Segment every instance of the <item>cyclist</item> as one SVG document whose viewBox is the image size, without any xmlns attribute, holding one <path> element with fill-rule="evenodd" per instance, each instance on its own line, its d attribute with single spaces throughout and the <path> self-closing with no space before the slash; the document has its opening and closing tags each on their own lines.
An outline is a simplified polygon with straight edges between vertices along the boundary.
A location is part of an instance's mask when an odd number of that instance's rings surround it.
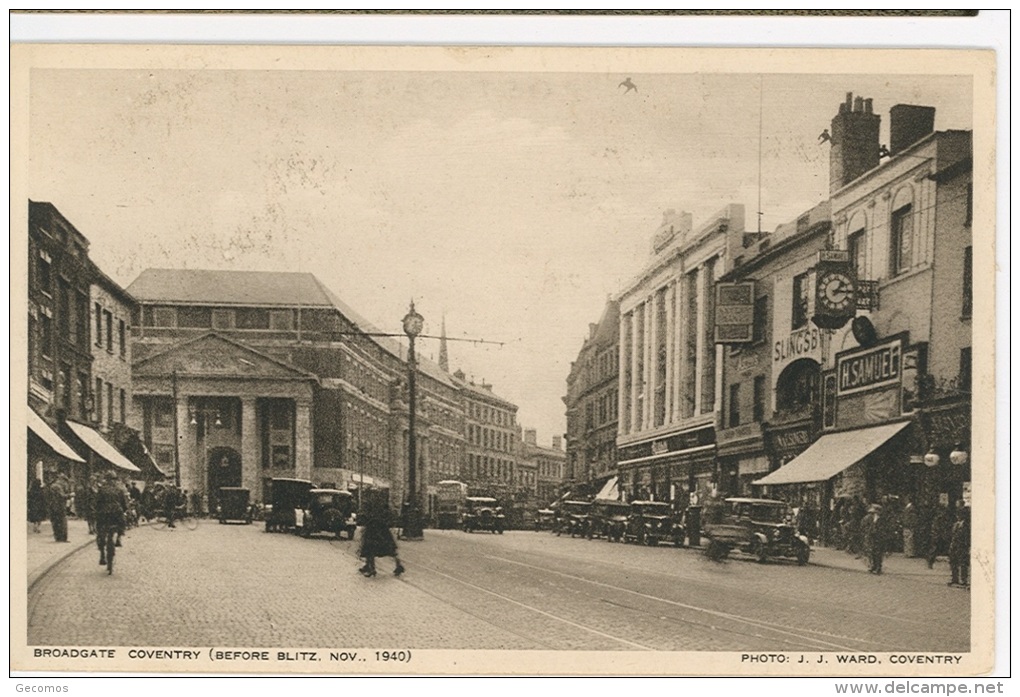
<svg viewBox="0 0 1020 697">
<path fill-rule="evenodd" d="M 120 547 L 120 538 L 124 531 L 125 513 L 127 506 L 127 494 L 113 471 L 106 473 L 100 486 L 95 495 L 94 504 L 97 544 L 100 551 L 100 565 L 107 564 L 106 553 L 113 553 L 113 549 L 107 550 L 107 542 L 112 539 L 111 532 L 116 532 L 116 545 Z"/>
</svg>

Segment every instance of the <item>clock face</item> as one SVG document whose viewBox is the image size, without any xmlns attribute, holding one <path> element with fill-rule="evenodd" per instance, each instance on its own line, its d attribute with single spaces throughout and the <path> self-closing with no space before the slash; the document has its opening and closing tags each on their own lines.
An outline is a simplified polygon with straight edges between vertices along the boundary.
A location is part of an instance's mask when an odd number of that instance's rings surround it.
<svg viewBox="0 0 1020 697">
<path fill-rule="evenodd" d="M 855 290 L 852 278 L 844 272 L 836 271 L 827 271 L 819 276 L 817 288 L 817 298 L 820 305 L 827 311 L 833 313 L 843 313 L 848 311 L 855 302 Z"/>
</svg>

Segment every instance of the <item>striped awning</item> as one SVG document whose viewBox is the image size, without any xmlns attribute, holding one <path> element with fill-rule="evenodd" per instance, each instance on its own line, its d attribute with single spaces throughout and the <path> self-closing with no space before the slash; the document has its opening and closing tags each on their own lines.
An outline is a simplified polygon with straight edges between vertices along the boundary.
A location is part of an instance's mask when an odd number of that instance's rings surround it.
<svg viewBox="0 0 1020 697">
<path fill-rule="evenodd" d="M 58 455 L 72 461 L 84 463 L 85 462 L 53 429 L 50 425 L 46 422 L 33 410 L 30 407 L 27 411 L 27 423 L 28 429 L 34 433 L 43 441 Z"/>
<path fill-rule="evenodd" d="M 76 422 L 68 421 L 67 424 L 71 429 L 93 452 L 117 467 L 126 471 L 135 472 L 140 472 L 141 470 L 104 438 L 101 434 L 90 427 Z"/>
</svg>

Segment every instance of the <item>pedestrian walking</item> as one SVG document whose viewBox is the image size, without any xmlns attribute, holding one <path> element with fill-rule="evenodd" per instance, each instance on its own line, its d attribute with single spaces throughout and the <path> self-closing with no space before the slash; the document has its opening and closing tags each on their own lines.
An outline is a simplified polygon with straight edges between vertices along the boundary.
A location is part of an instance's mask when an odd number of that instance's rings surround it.
<svg viewBox="0 0 1020 697">
<path fill-rule="evenodd" d="M 47 505 L 55 542 L 68 542 L 67 511 L 67 502 L 70 495 L 70 485 L 66 475 L 59 473 L 47 489 Z"/>
<path fill-rule="evenodd" d="M 951 579 L 948 585 L 952 586 L 969 587 L 970 545 L 970 510 L 964 506 L 957 509 L 957 517 L 952 527 L 949 546 L 949 559 L 951 570 Z"/>
<path fill-rule="evenodd" d="M 32 524 L 32 530 L 35 534 L 40 532 L 42 521 L 46 519 L 46 513 L 47 505 L 44 491 L 41 483 L 38 478 L 33 478 L 29 486 L 27 504 L 28 521 Z"/>
<path fill-rule="evenodd" d="M 365 564 L 359 570 L 365 577 L 372 577 L 376 575 L 376 566 L 375 561 L 377 557 L 393 557 L 395 563 L 394 576 L 400 576 L 405 570 L 397 553 L 397 545 L 390 528 L 389 513 L 381 503 L 369 503 L 362 518 L 363 528 L 359 556 L 365 559 Z"/>
<path fill-rule="evenodd" d="M 878 504 L 872 504 L 861 522 L 861 535 L 864 551 L 867 556 L 869 573 L 881 574 L 887 541 L 886 521 L 882 514 L 882 506 Z"/>
</svg>

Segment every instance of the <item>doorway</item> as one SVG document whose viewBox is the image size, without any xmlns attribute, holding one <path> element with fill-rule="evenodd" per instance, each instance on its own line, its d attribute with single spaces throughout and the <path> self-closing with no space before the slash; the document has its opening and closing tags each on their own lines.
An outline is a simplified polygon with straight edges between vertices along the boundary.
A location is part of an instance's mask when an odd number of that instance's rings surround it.
<svg viewBox="0 0 1020 697">
<path fill-rule="evenodd" d="M 237 451 L 229 447 L 216 447 L 209 451 L 207 463 L 207 477 L 209 505 L 210 514 L 215 512 L 218 504 L 218 496 L 220 487 L 240 487 L 242 483 L 241 457 Z"/>
</svg>

